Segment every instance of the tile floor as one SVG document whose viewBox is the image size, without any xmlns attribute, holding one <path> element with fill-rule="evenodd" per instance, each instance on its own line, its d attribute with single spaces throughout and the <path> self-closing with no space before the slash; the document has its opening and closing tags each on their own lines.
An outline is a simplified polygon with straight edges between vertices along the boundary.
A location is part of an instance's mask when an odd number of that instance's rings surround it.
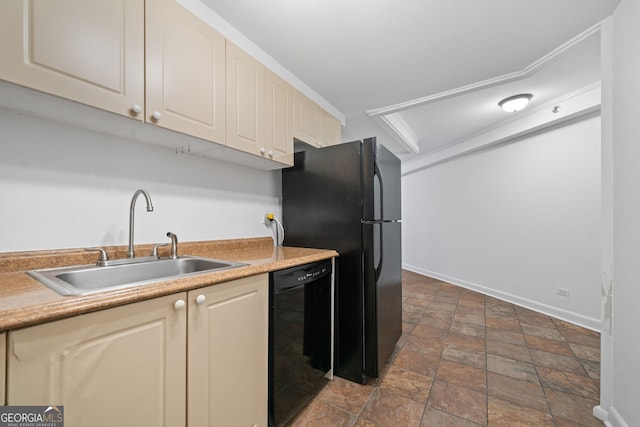
<svg viewBox="0 0 640 427">
<path fill-rule="evenodd" d="M 404 271 L 403 276 L 403 334 L 381 377 L 361 386 L 337 377 L 325 387 L 291 424 L 297 426 L 431 426 L 435 427 L 516 426 L 604 426 L 592 413 L 592 406 L 599 404 L 599 334 L 541 314 L 434 279 Z"/>
</svg>

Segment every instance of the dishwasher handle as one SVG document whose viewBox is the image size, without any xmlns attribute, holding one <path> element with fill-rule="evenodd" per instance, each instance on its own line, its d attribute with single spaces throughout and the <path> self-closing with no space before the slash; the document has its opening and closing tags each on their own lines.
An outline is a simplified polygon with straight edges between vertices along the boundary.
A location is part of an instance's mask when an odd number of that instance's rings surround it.
<svg viewBox="0 0 640 427">
<path fill-rule="evenodd" d="M 331 264 L 328 262 L 324 262 L 319 264 L 315 264 L 299 267 L 295 267 L 291 269 L 283 270 L 273 273 L 273 278 L 275 286 L 275 292 L 279 294 L 291 291 L 304 286 L 309 283 L 319 280 L 328 275 L 332 272 Z"/>
</svg>

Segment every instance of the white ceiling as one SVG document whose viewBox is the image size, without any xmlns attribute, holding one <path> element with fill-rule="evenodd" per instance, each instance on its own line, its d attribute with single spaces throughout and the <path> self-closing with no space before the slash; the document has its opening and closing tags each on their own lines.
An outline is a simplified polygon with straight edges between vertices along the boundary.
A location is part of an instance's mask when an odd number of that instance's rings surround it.
<svg viewBox="0 0 640 427">
<path fill-rule="evenodd" d="M 496 103 L 503 98 L 518 93 L 534 94 L 530 108 L 546 103 L 598 81 L 600 77 L 600 59 L 599 22 L 611 14 L 620 0 L 269 0 L 200 0 L 206 5 L 300 79 L 346 116 L 344 139 L 355 139 L 375 135 L 405 161 L 456 143 L 471 135 L 513 118 L 499 109 Z M 387 122 L 414 138 L 419 147 L 419 153 L 411 153 L 402 143 L 402 139 Z"/>
</svg>

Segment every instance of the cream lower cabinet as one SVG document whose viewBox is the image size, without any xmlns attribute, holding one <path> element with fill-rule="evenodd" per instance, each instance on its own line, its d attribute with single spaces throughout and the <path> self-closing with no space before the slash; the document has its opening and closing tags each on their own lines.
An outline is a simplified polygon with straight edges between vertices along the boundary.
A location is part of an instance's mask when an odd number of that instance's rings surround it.
<svg viewBox="0 0 640 427">
<path fill-rule="evenodd" d="M 64 405 L 65 426 L 146 427 L 267 426 L 268 324 L 268 276 L 263 274 L 212 286 L 190 292 L 167 296 L 8 332 L 6 403 L 10 405 Z"/>
<path fill-rule="evenodd" d="M 268 276 L 264 274 L 250 277 L 189 292 L 188 365 L 188 419 L 190 427 L 215 426 L 267 426 L 268 326 Z"/>
<path fill-rule="evenodd" d="M 0 4 L 0 26 L 2 33 L 0 40 L 0 78 L 15 83 L 120 114 L 134 116 L 142 120 L 141 112 L 144 107 L 144 0 L 71 0 L 49 1 L 3 0 Z"/>
<path fill-rule="evenodd" d="M 159 298 L 74 317 L 10 332 L 8 342 L 7 405 L 64 405 L 66 426 L 185 426 L 186 396 L 186 293 Z"/>
</svg>

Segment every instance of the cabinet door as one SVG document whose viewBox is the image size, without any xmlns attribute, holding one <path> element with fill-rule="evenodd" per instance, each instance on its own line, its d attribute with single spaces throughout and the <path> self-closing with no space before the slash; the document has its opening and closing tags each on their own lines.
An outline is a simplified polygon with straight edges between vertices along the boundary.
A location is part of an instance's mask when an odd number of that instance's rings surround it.
<svg viewBox="0 0 640 427">
<path fill-rule="evenodd" d="M 169 427 L 185 425 L 186 361 L 186 307 L 175 308 L 174 303 L 180 299 L 185 303 L 186 294 L 178 294 L 70 318 L 11 332 L 8 339 L 7 403 L 11 405 L 64 405 L 66 423 L 70 426 L 162 426 Z"/>
<path fill-rule="evenodd" d="M 59 0 L 55 1 L 3 0 L 0 4 L 0 26 L 3 30 L 3 36 L 0 40 L 0 78 L 18 84 L 124 115 L 137 116 L 136 111 L 141 111 L 144 103 L 144 0 Z"/>
<path fill-rule="evenodd" d="M 226 63 L 227 71 L 226 75 L 227 81 L 227 146 L 250 153 L 260 155 L 262 151 L 266 151 L 264 135 L 264 89 L 265 69 L 262 64 L 232 43 L 227 40 Z"/>
<path fill-rule="evenodd" d="M 263 274 L 213 286 L 189 293 L 188 364 L 188 424 L 193 427 L 214 426 L 266 426 L 267 420 L 268 331 L 268 276 Z"/>
<path fill-rule="evenodd" d="M 146 17 L 146 121 L 163 127 L 222 144 L 225 139 L 225 38 L 204 22 L 173 0 L 147 0 Z"/>
<path fill-rule="evenodd" d="M 321 120 L 321 110 L 319 106 L 296 89 L 294 96 L 294 137 L 308 144 L 315 146 L 319 146 L 320 142 Z"/>
<path fill-rule="evenodd" d="M 266 156 L 271 159 L 275 160 L 288 165 L 293 165 L 293 104 L 294 90 L 291 85 L 267 69 L 265 72 L 265 136 Z"/>
<path fill-rule="evenodd" d="M 341 142 L 341 125 L 340 121 L 325 111 L 323 109 L 322 113 L 323 119 L 323 124 L 322 145 L 326 146 L 338 144 Z"/>
</svg>

